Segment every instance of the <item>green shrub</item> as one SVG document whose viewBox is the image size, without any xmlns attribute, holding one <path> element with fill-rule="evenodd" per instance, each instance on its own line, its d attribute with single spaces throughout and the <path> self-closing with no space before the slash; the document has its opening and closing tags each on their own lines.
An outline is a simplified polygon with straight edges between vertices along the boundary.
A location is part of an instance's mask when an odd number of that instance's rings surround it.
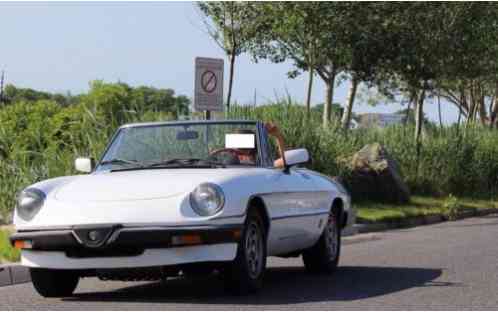
<svg viewBox="0 0 498 312">
<path fill-rule="evenodd" d="M 451 194 L 449 194 L 449 195 L 443 204 L 443 213 L 447 216 L 449 220 L 456 220 L 456 219 L 461 208 L 461 205 L 459 199 Z"/>
</svg>

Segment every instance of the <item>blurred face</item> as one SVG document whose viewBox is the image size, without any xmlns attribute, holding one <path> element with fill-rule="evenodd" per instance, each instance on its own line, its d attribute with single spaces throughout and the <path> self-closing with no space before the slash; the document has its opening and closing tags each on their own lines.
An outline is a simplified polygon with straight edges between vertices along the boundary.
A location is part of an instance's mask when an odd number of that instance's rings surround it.
<svg viewBox="0 0 498 312">
<path fill-rule="evenodd" d="M 249 160 L 254 161 L 256 158 L 256 150 L 254 149 L 237 149 L 237 151 L 238 155 L 241 160 Z"/>
<path fill-rule="evenodd" d="M 248 156 L 251 155 L 255 155 L 256 153 L 255 149 L 237 149 L 237 151 L 240 155 L 244 155 Z"/>
<path fill-rule="evenodd" d="M 241 161 L 250 161 L 254 162 L 256 158 L 256 148 L 254 148 L 254 138 L 255 132 L 251 130 L 244 129 L 240 129 L 235 131 L 235 133 L 242 136 L 246 136 L 248 139 L 252 140 L 252 143 L 248 145 L 253 145 L 253 147 L 252 148 L 244 147 L 245 148 L 239 147 L 233 149 L 237 152 L 237 155 Z M 247 143 L 247 142 L 244 144 L 243 142 L 242 145 L 248 144 Z"/>
</svg>

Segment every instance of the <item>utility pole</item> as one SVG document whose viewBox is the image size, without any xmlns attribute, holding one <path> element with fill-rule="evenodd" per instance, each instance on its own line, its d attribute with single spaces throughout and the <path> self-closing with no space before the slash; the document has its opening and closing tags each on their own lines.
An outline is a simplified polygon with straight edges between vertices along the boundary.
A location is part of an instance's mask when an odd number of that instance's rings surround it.
<svg viewBox="0 0 498 312">
<path fill-rule="evenodd" d="M 2 72 L 0 80 L 0 106 L 3 106 L 4 104 L 4 84 L 5 72 L 3 69 Z"/>
</svg>

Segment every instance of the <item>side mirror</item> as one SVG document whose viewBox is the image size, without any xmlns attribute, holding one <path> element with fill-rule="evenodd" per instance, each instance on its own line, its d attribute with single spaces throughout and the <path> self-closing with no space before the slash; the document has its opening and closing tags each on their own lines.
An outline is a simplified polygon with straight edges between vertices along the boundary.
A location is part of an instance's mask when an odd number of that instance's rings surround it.
<svg viewBox="0 0 498 312">
<path fill-rule="evenodd" d="M 286 167 L 290 167 L 296 165 L 308 163 L 310 161 L 310 157 L 308 152 L 307 149 L 301 148 L 303 149 L 297 149 L 285 151 L 285 153 Z"/>
<path fill-rule="evenodd" d="M 93 159 L 89 158 L 77 158 L 75 161 L 75 169 L 80 172 L 89 173 L 93 170 L 94 163 Z"/>
</svg>

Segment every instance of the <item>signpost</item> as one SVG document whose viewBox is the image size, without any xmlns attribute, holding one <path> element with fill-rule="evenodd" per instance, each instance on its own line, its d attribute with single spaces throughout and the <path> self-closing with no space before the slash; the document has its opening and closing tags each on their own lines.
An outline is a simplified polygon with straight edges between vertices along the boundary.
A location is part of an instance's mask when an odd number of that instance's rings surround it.
<svg viewBox="0 0 498 312">
<path fill-rule="evenodd" d="M 194 109 L 197 111 L 206 111 L 206 119 L 210 119 L 210 111 L 223 111 L 223 77 L 224 63 L 223 59 L 206 58 L 198 57 L 195 60 L 195 82 L 194 105 Z"/>
</svg>

